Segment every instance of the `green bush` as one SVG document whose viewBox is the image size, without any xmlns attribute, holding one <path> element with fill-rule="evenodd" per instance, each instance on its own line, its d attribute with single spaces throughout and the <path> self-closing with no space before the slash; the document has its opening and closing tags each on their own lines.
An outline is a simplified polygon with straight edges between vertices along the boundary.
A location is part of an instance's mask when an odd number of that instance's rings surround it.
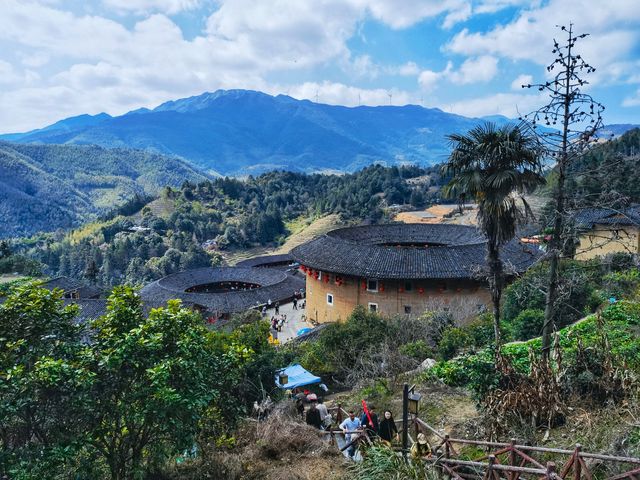
<svg viewBox="0 0 640 480">
<path fill-rule="evenodd" d="M 471 339 L 471 344 L 476 347 L 483 347 L 491 344 L 494 340 L 493 314 L 487 312 L 478 316 L 470 323 L 462 328 L 467 332 Z"/>
<path fill-rule="evenodd" d="M 420 362 L 428 358 L 433 357 L 434 353 L 433 348 L 429 345 L 423 340 L 420 340 L 413 342 L 402 345 L 399 349 L 399 352 Z"/>
<path fill-rule="evenodd" d="M 634 268 L 629 270 L 610 273 L 604 276 L 603 281 L 603 294 L 606 299 L 608 299 L 612 297 L 616 299 L 631 298 L 637 293 L 640 286 L 640 270 Z"/>
<path fill-rule="evenodd" d="M 527 340 L 539 336 L 541 333 L 544 322 L 544 311 L 540 309 L 525 309 L 511 322 L 511 330 L 514 340 Z"/>
<path fill-rule="evenodd" d="M 570 260 L 561 261 L 559 273 L 559 298 L 556 305 L 555 326 L 561 328 L 576 321 L 597 307 L 599 302 L 594 301 L 593 291 L 600 282 L 601 266 L 600 262 L 581 262 Z M 546 300 L 545 293 L 548 282 L 549 268 L 547 263 L 537 265 L 529 270 L 521 277 L 506 288 L 503 297 L 504 298 L 502 319 L 508 323 L 512 322 L 523 310 L 532 309 L 544 310 Z"/>
<path fill-rule="evenodd" d="M 460 352 L 459 351 L 471 344 L 472 337 L 463 329 L 458 327 L 450 327 L 444 330 L 438 346 L 438 357 L 445 360 L 451 359 Z"/>
</svg>

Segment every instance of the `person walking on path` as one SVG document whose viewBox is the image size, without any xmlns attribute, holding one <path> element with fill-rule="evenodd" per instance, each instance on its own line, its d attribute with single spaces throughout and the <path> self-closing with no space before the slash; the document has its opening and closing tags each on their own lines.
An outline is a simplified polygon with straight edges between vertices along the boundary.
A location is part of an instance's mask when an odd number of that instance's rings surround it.
<svg viewBox="0 0 640 480">
<path fill-rule="evenodd" d="M 331 417 L 326 406 L 323 402 L 323 398 L 319 398 L 318 401 L 317 409 L 320 413 L 323 425 L 326 429 L 326 427 L 330 426 L 331 421 Z"/>
<path fill-rule="evenodd" d="M 296 297 L 294 297 L 293 300 L 293 310 L 297 310 L 297 303 L 298 301 Z"/>
<path fill-rule="evenodd" d="M 279 302 L 276 302 L 275 305 L 275 314 L 278 315 L 279 315 L 279 306 L 280 308 Z"/>
<path fill-rule="evenodd" d="M 317 409 L 315 401 L 313 402 L 308 410 L 306 414 L 306 423 L 320 430 L 322 426 L 322 420 L 320 411 Z"/>
<path fill-rule="evenodd" d="M 384 413 L 384 417 L 380 423 L 378 433 L 380 437 L 383 441 L 389 445 L 391 445 L 391 442 L 397 437 L 398 433 L 397 427 L 394 420 L 391 412 L 387 410 Z"/>
<path fill-rule="evenodd" d="M 361 424 L 366 430 L 367 434 L 371 437 L 376 437 L 379 427 L 379 422 L 378 417 L 374 410 L 376 409 L 371 404 L 368 408 L 368 413 L 365 409 L 360 419 Z M 364 407 L 367 404 L 363 404 Z"/>
<path fill-rule="evenodd" d="M 358 434 L 353 432 L 357 430 L 361 427 L 360 420 L 356 418 L 355 414 L 353 410 L 351 410 L 348 417 L 339 425 L 345 436 L 345 442 L 348 444 L 355 440 Z M 347 450 L 349 457 L 353 458 L 355 454 L 355 444 L 352 444 Z M 346 433 L 351 431 L 352 433 Z"/>
</svg>

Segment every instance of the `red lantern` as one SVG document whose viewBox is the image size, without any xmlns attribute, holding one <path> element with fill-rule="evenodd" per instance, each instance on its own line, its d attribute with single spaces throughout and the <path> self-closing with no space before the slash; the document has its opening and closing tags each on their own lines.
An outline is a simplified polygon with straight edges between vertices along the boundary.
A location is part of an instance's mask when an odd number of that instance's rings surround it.
<svg viewBox="0 0 640 480">
<path fill-rule="evenodd" d="M 399 293 L 403 293 L 404 292 L 404 288 L 403 287 L 399 287 L 399 290 L 398 288 Z"/>
<path fill-rule="evenodd" d="M 423 287 L 419 287 L 418 290 L 419 293 L 422 294 L 424 293 L 424 289 Z"/>
<path fill-rule="evenodd" d="M 324 277 L 324 281 L 325 283 L 329 283 L 330 281 L 330 277 L 329 275 L 325 275 Z"/>
</svg>

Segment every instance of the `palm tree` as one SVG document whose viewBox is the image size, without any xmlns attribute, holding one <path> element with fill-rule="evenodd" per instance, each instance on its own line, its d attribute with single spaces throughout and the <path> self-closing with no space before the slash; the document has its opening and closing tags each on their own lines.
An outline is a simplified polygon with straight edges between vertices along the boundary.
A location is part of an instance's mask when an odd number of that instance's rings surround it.
<svg viewBox="0 0 640 480">
<path fill-rule="evenodd" d="M 505 279 L 503 266 L 500 256 L 500 248 L 515 237 L 517 225 L 531 212 L 522 195 L 545 183 L 540 157 L 541 150 L 535 136 L 527 133 L 522 125 L 508 125 L 498 128 L 494 123 L 486 123 L 476 127 L 465 134 L 452 134 L 448 136 L 453 148 L 447 162 L 443 167 L 443 173 L 452 177 L 443 190 L 444 195 L 449 198 L 476 200 L 478 207 L 478 218 L 479 226 L 487 238 L 487 252 L 488 278 L 493 307 L 496 354 L 500 353 L 500 302 Z"/>
</svg>

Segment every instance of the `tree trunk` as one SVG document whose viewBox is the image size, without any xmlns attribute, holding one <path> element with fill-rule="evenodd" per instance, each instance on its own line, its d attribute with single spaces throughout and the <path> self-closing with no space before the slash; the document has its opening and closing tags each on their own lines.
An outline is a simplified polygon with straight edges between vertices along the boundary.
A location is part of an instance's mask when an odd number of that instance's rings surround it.
<svg viewBox="0 0 640 480">
<path fill-rule="evenodd" d="M 498 246 L 491 241 L 487 242 L 487 256 L 489 271 L 489 284 L 493 308 L 494 332 L 496 352 L 497 358 L 500 354 L 501 343 L 500 322 L 500 304 L 503 286 L 503 267 L 500 259 Z"/>
<path fill-rule="evenodd" d="M 550 357 L 551 343 L 551 336 L 553 331 L 558 289 L 558 276 L 565 212 L 565 178 L 568 161 L 568 139 L 569 123 L 571 114 L 570 110 L 571 104 L 570 83 L 572 68 L 571 62 L 567 62 L 566 73 L 567 80 L 565 85 L 563 122 L 562 141 L 558 158 L 558 180 L 556 192 L 556 199 L 554 225 L 551 241 L 549 242 L 550 268 L 547 294 L 545 304 L 545 315 L 542 336 L 542 364 L 547 364 Z M 568 57 L 571 58 L 571 43 L 568 48 Z"/>
</svg>

